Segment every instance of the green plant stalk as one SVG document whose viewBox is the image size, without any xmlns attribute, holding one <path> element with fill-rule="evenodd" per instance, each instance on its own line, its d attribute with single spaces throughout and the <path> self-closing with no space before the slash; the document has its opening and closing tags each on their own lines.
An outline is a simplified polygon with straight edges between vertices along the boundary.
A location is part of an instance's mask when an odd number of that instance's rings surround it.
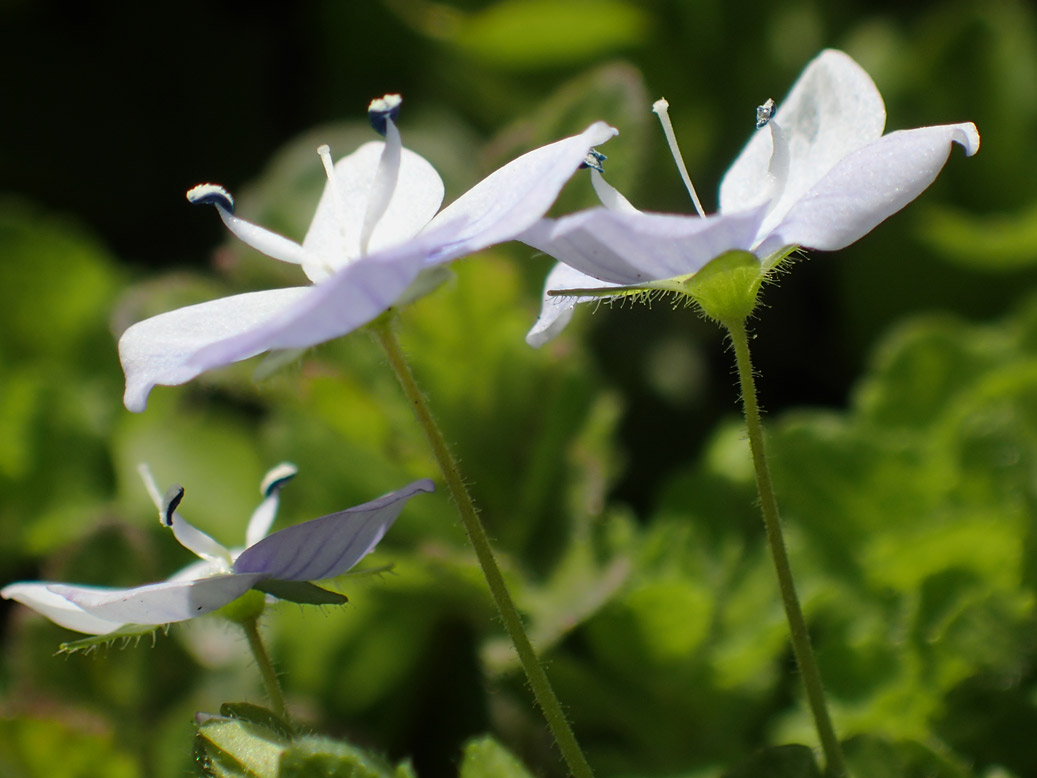
<svg viewBox="0 0 1037 778">
<path fill-rule="evenodd" d="M 526 676 L 571 775 L 575 778 L 592 778 L 593 773 L 564 714 L 558 699 L 525 631 L 521 617 L 512 599 L 496 561 L 488 538 L 459 468 L 417 383 L 389 322 L 379 322 L 371 328 L 383 349 L 428 440 L 455 503 L 463 525 L 472 545 L 501 618 L 512 641 Z"/>
<path fill-rule="evenodd" d="M 734 349 L 744 412 L 755 472 L 760 504 L 769 547 L 774 563 L 787 620 L 789 625 L 793 649 L 805 691 L 826 760 L 826 775 L 837 778 L 848 775 L 840 743 L 836 735 L 827 704 L 819 670 L 795 586 L 781 527 L 777 502 L 766 456 L 762 423 L 758 403 L 745 323 L 745 319 L 723 322 L 729 332 Z"/>
<path fill-rule="evenodd" d="M 258 618 L 253 616 L 239 622 L 246 635 L 249 645 L 266 687 L 274 713 L 286 721 L 288 720 L 283 693 L 271 660 L 261 637 L 258 626 Z"/>
</svg>

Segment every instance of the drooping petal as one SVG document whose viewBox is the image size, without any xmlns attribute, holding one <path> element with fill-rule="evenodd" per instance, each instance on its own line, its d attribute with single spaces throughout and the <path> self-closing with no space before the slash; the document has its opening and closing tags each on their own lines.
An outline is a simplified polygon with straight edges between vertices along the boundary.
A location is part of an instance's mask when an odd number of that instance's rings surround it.
<svg viewBox="0 0 1037 778">
<path fill-rule="evenodd" d="M 240 553 L 234 565 L 234 572 L 255 574 L 265 578 L 292 581 L 312 581 L 337 576 L 350 569 L 375 547 L 401 511 L 407 500 L 419 493 L 433 491 L 432 481 L 424 479 L 363 505 L 299 524 L 276 532 Z"/>
<path fill-rule="evenodd" d="M 44 582 L 23 582 L 9 585 L 0 590 L 0 595 L 5 599 L 15 600 L 39 613 L 58 625 L 74 631 L 90 634 L 101 635 L 110 633 L 123 626 L 123 622 L 105 619 L 89 613 L 70 601 L 49 589 L 55 584 Z"/>
<path fill-rule="evenodd" d="M 730 249 L 748 249 L 753 245 L 764 210 L 760 207 L 749 211 L 702 218 L 665 214 L 618 211 L 596 208 L 556 220 L 543 219 L 519 236 L 520 240 L 550 255 L 585 274 L 614 284 L 633 285 L 684 276 L 695 272 L 713 258 Z"/>
<path fill-rule="evenodd" d="M 191 362 L 196 352 L 210 344 L 220 342 L 256 328 L 274 318 L 299 300 L 309 291 L 308 287 L 294 288 L 256 292 L 223 298 L 167 312 L 134 324 L 124 332 L 119 341 L 120 358 L 126 375 L 125 405 L 129 410 L 139 412 L 144 410 L 149 392 L 155 385 L 177 385 L 187 382 L 203 371 Z M 246 358 L 264 350 L 259 348 L 222 364 Z"/>
<path fill-rule="evenodd" d="M 932 183 L 946 162 L 953 144 L 959 143 L 970 156 L 978 150 L 980 141 L 975 124 L 963 123 L 919 128 L 891 133 L 849 155 L 839 163 L 795 204 L 758 250 L 762 256 L 785 245 L 795 245 L 822 250 L 838 250 L 857 240 L 914 199 Z"/>
<path fill-rule="evenodd" d="M 428 231 L 442 230 L 445 239 L 432 258 L 436 262 L 444 262 L 500 242 L 510 240 L 528 228 L 549 209 L 563 186 L 584 161 L 590 149 L 605 142 L 618 132 L 603 122 L 597 122 L 580 134 L 531 151 L 495 171 L 438 214 L 429 225 Z"/>
<path fill-rule="evenodd" d="M 720 211 L 726 213 L 747 209 L 770 200 L 772 215 L 767 224 L 775 224 L 789 207 L 846 155 L 881 136 L 885 122 L 885 110 L 881 96 L 868 74 L 844 52 L 826 49 L 809 63 L 784 100 L 780 102 L 772 121 L 778 125 L 787 145 L 786 180 L 776 182 L 771 174 L 774 132 L 769 125 L 757 130 L 725 176 L 720 187 Z"/>
<path fill-rule="evenodd" d="M 343 268 L 321 283 L 302 289 L 302 293 L 282 307 L 272 316 L 225 338 L 213 341 L 187 356 L 185 364 L 178 366 L 185 376 L 189 371 L 192 377 L 208 370 L 247 358 L 264 351 L 276 349 L 305 348 L 346 334 L 376 318 L 394 304 L 417 277 L 433 247 L 420 235 L 405 244 L 365 258 Z"/>
<path fill-rule="evenodd" d="M 554 295 L 549 293 L 553 291 L 563 291 L 571 289 L 604 289 L 615 285 L 586 275 L 559 261 L 548 275 L 545 284 L 541 312 L 537 320 L 526 336 L 526 341 L 530 346 L 538 348 L 557 336 L 567 325 L 571 319 L 576 305 L 600 298 L 601 297 Z"/>
<path fill-rule="evenodd" d="M 308 254 L 321 260 L 319 266 L 306 265 L 304 269 L 313 282 L 324 280 L 331 271 L 357 259 L 361 254 L 361 236 L 369 199 L 377 174 L 385 143 L 377 141 L 364 144 L 351 154 L 339 160 L 334 167 L 335 180 L 326 185 L 303 243 Z M 418 154 L 403 147 L 395 188 L 371 235 L 368 251 L 375 252 L 402 243 L 417 234 L 436 213 L 442 203 L 444 188 L 441 178 L 431 164 Z"/>
<path fill-rule="evenodd" d="M 51 592 L 70 601 L 92 616 L 121 623 L 148 624 L 163 624 L 181 621 L 207 614 L 227 604 L 243 594 L 264 576 L 257 574 L 240 574 L 236 573 L 186 581 L 169 581 L 127 589 L 120 589 L 53 584 L 49 587 Z"/>
</svg>

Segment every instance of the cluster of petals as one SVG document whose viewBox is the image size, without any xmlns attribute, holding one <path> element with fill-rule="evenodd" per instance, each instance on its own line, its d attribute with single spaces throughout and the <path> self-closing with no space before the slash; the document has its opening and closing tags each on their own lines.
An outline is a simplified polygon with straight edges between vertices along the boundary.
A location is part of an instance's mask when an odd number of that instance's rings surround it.
<svg viewBox="0 0 1037 778">
<path fill-rule="evenodd" d="M 242 241 L 274 259 L 300 265 L 311 284 L 297 287 L 251 292 L 197 304 L 155 316 L 129 327 L 120 338 L 119 351 L 126 377 L 125 406 L 132 411 L 142 411 L 153 386 L 183 384 L 203 372 L 271 350 L 305 348 L 345 334 L 375 319 L 389 308 L 421 293 L 423 274 L 444 263 L 514 237 L 541 218 L 592 147 L 608 140 L 616 130 L 598 121 L 582 133 L 531 151 L 491 174 L 440 212 L 445 187 L 436 171 L 423 157 L 403 147 L 395 121 L 400 97 L 388 96 L 372 103 L 371 119 L 386 140 L 369 142 L 333 165 L 327 146 L 319 150 L 329 177 L 311 224 L 301 244 L 237 217 L 233 211 L 233 198 L 217 185 L 202 185 L 188 193 L 189 200 L 214 205 L 228 228 Z"/>
<path fill-rule="evenodd" d="M 547 279 L 541 316 L 526 338 L 535 347 L 557 335 L 570 320 L 575 304 L 602 297 L 616 287 L 676 289 L 666 281 L 685 278 L 731 249 L 751 252 L 764 262 L 798 247 L 830 251 L 850 245 L 918 196 L 938 175 L 956 142 L 971 156 L 981 143 L 974 123 L 964 123 L 925 127 L 883 134 L 886 116 L 882 98 L 868 74 L 846 53 L 827 49 L 810 62 L 774 114 L 768 112 L 721 182 L 718 214 L 702 217 L 640 212 L 595 172 L 591 174 L 603 206 L 557 219 L 541 219 L 518 239 L 560 260 Z"/>
<path fill-rule="evenodd" d="M 424 479 L 362 505 L 295 525 L 267 535 L 276 515 L 281 487 L 295 475 L 295 467 L 284 463 L 269 472 L 261 487 L 264 498 L 248 522 L 245 548 L 228 549 L 181 517 L 177 509 L 184 490 L 178 486 L 161 495 L 146 467 L 140 468 L 145 484 L 159 512 L 160 521 L 173 532 L 177 540 L 200 558 L 163 582 L 130 588 L 115 588 L 47 582 L 17 582 L 2 588 L 0 596 L 30 607 L 64 628 L 93 635 L 131 632 L 206 615 L 232 602 L 252 588 L 277 592 L 277 584 L 308 587 L 308 582 L 336 577 L 348 571 L 373 550 L 413 495 L 434 490 L 431 482 Z M 344 601 L 344 597 L 310 586 L 313 590 L 330 596 L 319 601 Z"/>
</svg>

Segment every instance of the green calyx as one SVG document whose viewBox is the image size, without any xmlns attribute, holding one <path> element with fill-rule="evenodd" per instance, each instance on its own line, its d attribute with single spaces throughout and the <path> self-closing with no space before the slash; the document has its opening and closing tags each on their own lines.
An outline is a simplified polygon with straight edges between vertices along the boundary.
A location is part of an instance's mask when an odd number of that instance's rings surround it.
<svg viewBox="0 0 1037 778">
<path fill-rule="evenodd" d="M 755 310 L 761 285 L 777 270 L 782 267 L 798 247 L 788 246 L 761 260 L 748 251 L 733 250 L 720 255 L 712 260 L 696 273 L 683 281 L 684 291 L 697 303 L 706 316 L 726 326 L 730 323 L 743 321 Z"/>
<path fill-rule="evenodd" d="M 261 615 L 265 607 L 265 594 L 255 589 L 251 589 L 244 594 L 216 611 L 217 615 L 237 624 L 242 624 L 253 621 Z"/>
<path fill-rule="evenodd" d="M 706 316 L 722 324 L 745 320 L 755 308 L 760 287 L 766 275 L 765 267 L 756 256 L 746 251 L 733 250 L 714 258 L 685 282 L 686 293 L 696 302 Z"/>
</svg>

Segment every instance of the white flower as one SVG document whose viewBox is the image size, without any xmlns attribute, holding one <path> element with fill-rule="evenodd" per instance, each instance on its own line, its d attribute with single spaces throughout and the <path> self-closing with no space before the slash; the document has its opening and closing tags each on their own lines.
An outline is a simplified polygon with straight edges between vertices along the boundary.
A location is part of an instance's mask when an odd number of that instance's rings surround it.
<svg viewBox="0 0 1037 778">
<path fill-rule="evenodd" d="M 228 549 L 184 520 L 176 510 L 185 491 L 175 485 L 163 497 L 145 465 L 139 469 L 162 521 L 181 544 L 201 558 L 163 582 L 125 589 L 46 582 L 18 582 L 0 589 L 2 598 L 16 600 L 68 629 L 93 635 L 140 631 L 145 627 L 177 622 L 201 616 L 225 606 L 252 588 L 299 602 L 320 603 L 345 602 L 345 597 L 307 583 L 343 574 L 374 549 L 412 495 L 433 490 L 432 482 L 425 479 L 365 504 L 267 534 L 276 515 L 281 487 L 295 475 L 296 467 L 284 463 L 269 472 L 260 486 L 264 499 L 249 520 L 244 549 Z"/>
<path fill-rule="evenodd" d="M 563 262 L 547 278 L 542 313 L 526 340 L 537 347 L 559 333 L 569 320 L 575 304 L 603 296 L 614 286 L 681 290 L 678 283 L 727 250 L 750 250 L 764 265 L 796 247 L 833 251 L 851 244 L 919 195 L 935 178 L 947 160 L 953 142 L 962 145 L 969 157 L 979 149 L 980 137 L 973 123 L 932 126 L 884 134 L 885 110 L 882 98 L 867 73 L 845 53 L 828 49 L 810 62 L 775 113 L 772 100 L 758 109 L 757 129 L 720 184 L 720 212 L 707 218 L 639 212 L 593 170 L 591 176 L 604 206 L 555 220 L 543 219 L 518 238 Z M 604 290 L 597 295 L 580 295 L 578 290 Z"/>
<path fill-rule="evenodd" d="M 201 185 L 187 193 L 191 202 L 213 204 L 229 229 L 243 242 L 276 259 L 300 265 L 313 285 L 242 294 L 182 308 L 137 323 L 126 330 L 118 345 L 126 377 L 125 406 L 132 411 L 142 411 L 153 386 L 183 384 L 205 371 L 275 349 L 305 348 L 347 333 L 373 320 L 384 311 L 425 291 L 419 279 L 422 271 L 517 236 L 545 213 L 592 146 L 605 142 L 617 132 L 599 121 L 580 134 L 534 150 L 500 168 L 437 214 L 445 189 L 434 168 L 419 155 L 403 148 L 395 122 L 400 97 L 391 95 L 373 102 L 368 114 L 386 141 L 368 143 L 333 165 L 326 145 L 319 150 L 329 178 L 302 245 L 234 216 L 232 197 L 218 185 Z"/>
</svg>

